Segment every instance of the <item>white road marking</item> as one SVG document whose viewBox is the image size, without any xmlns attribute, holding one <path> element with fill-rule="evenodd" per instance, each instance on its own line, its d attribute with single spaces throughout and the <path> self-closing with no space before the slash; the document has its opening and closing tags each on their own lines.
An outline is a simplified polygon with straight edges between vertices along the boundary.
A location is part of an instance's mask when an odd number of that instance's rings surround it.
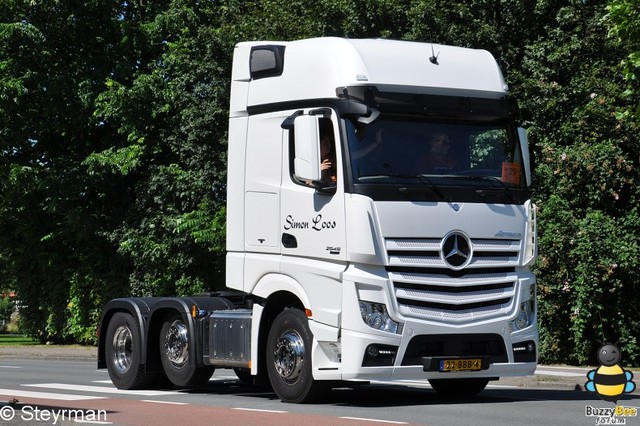
<svg viewBox="0 0 640 426">
<path fill-rule="evenodd" d="M 408 424 L 407 422 L 393 421 L 377 419 L 364 418 L 354 417 L 339 417 L 342 419 L 350 420 L 363 421 L 392 424 Z"/>
<path fill-rule="evenodd" d="M 415 380 L 409 380 L 387 381 L 374 381 L 370 381 L 371 384 L 388 385 L 400 385 L 409 386 L 415 388 L 419 387 L 420 388 L 428 389 L 432 389 L 431 385 L 427 382 L 425 380 L 421 381 Z M 520 386 L 510 385 L 493 384 L 489 384 L 486 388 L 521 388 Z"/>
<path fill-rule="evenodd" d="M 107 397 L 94 396 L 84 395 L 76 395 L 55 393 L 27 391 L 10 389 L 0 389 L 0 395 L 4 395 L 9 396 L 15 398 L 21 397 L 22 398 L 32 398 L 49 399 L 71 401 L 89 400 L 100 399 L 106 399 Z"/>
<path fill-rule="evenodd" d="M 183 402 L 164 401 L 156 400 L 141 400 L 141 402 L 154 403 L 160 404 L 179 405 L 189 405 L 189 403 Z"/>
<path fill-rule="evenodd" d="M 242 408 L 238 407 L 234 407 L 231 409 L 242 411 L 247 411 L 258 412 L 269 413 L 284 414 L 288 413 L 287 411 L 271 410 L 260 409 Z"/>
<path fill-rule="evenodd" d="M 379 385 L 390 386 L 397 385 L 401 385 L 431 389 L 430 385 L 426 380 L 407 380 L 387 381 L 383 381 L 373 380 L 369 381 L 370 384 Z M 346 387 L 349 387 L 348 381 Z"/>
<path fill-rule="evenodd" d="M 8 366 L 0 365 L 0 368 L 15 369 L 20 369 L 24 367 L 20 366 Z"/>
<path fill-rule="evenodd" d="M 137 390 L 123 390 L 113 387 L 80 385 L 56 383 L 45 383 L 41 384 L 23 384 L 23 386 L 54 389 L 87 392 L 127 395 L 148 396 L 175 395 L 179 395 L 179 392 L 167 391 Z"/>
</svg>

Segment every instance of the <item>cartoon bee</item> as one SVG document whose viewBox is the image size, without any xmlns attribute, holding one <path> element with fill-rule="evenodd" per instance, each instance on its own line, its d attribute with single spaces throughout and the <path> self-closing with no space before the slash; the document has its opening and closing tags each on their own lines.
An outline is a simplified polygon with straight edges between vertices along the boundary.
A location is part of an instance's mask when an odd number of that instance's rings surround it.
<svg viewBox="0 0 640 426">
<path fill-rule="evenodd" d="M 598 351 L 598 360 L 602 365 L 596 369 L 592 370 L 587 373 L 588 380 L 585 385 L 586 391 L 595 392 L 602 400 L 616 403 L 620 396 L 624 393 L 629 393 L 635 391 L 635 384 L 632 380 L 633 376 L 632 372 L 625 370 L 618 365 L 621 359 L 621 355 L 619 350 L 614 344 L 604 344 Z"/>
</svg>

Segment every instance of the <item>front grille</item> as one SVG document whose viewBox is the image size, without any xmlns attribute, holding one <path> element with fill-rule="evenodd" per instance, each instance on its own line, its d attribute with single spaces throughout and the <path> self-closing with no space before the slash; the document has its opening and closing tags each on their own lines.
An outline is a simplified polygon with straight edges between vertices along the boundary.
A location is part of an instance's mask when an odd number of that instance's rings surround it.
<svg viewBox="0 0 640 426">
<path fill-rule="evenodd" d="M 463 322 L 505 315 L 513 308 L 517 285 L 517 276 L 515 269 L 519 262 L 520 250 L 520 240 L 491 239 L 471 240 L 472 255 L 464 270 L 456 271 L 448 268 L 440 253 L 442 239 L 428 238 L 426 239 L 386 239 L 388 261 L 387 271 L 394 287 L 397 304 L 401 313 L 408 317 L 450 322 Z"/>
<path fill-rule="evenodd" d="M 459 335 L 422 335 L 412 338 L 407 347 L 402 361 L 402 365 L 422 365 L 423 357 L 488 357 L 490 363 L 503 363 L 508 361 L 504 340 L 498 334 L 461 334 Z"/>
</svg>

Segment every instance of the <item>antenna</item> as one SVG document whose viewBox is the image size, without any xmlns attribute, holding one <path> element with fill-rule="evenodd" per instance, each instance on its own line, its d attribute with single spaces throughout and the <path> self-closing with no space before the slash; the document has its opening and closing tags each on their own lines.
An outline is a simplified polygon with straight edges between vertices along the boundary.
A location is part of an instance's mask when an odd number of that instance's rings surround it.
<svg viewBox="0 0 640 426">
<path fill-rule="evenodd" d="M 432 43 L 431 45 L 432 55 L 429 59 L 430 62 L 435 65 L 439 65 L 438 61 L 438 57 L 440 53 L 439 51 L 437 55 L 436 55 L 434 51 L 434 47 Z"/>
</svg>

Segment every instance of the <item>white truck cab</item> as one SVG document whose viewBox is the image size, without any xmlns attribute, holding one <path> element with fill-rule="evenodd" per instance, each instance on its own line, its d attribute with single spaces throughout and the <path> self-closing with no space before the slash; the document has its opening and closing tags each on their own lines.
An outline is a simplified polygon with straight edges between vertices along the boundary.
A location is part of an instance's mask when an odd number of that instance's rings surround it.
<svg viewBox="0 0 640 426">
<path fill-rule="evenodd" d="M 306 401 L 340 380 L 429 380 L 435 390 L 447 394 L 475 394 L 498 377 L 534 374 L 538 346 L 536 280 L 529 268 L 537 255 L 535 213 L 529 191 L 531 179 L 526 132 L 517 127 L 517 108 L 494 58 L 487 51 L 404 41 L 319 38 L 289 42 L 247 42 L 236 45 L 233 63 L 229 127 L 226 285 L 234 294 L 212 294 L 213 304 L 201 298 L 175 301 L 144 299 L 144 310 L 138 300 L 122 299 L 105 308 L 103 316 L 102 365 L 119 374 L 110 359 L 127 350 L 110 349 L 118 329 L 106 330 L 118 304 L 137 306 L 127 309 L 151 345 L 160 343 L 161 369 L 146 348 L 140 362 L 147 370 L 175 377 L 175 356 L 177 344 L 191 349 L 193 367 L 178 384 L 193 383 L 194 372 L 234 366 L 244 379 L 267 377 L 279 397 L 290 402 Z M 180 341 L 170 330 L 177 314 L 184 326 L 173 329 L 194 336 Z"/>
</svg>

